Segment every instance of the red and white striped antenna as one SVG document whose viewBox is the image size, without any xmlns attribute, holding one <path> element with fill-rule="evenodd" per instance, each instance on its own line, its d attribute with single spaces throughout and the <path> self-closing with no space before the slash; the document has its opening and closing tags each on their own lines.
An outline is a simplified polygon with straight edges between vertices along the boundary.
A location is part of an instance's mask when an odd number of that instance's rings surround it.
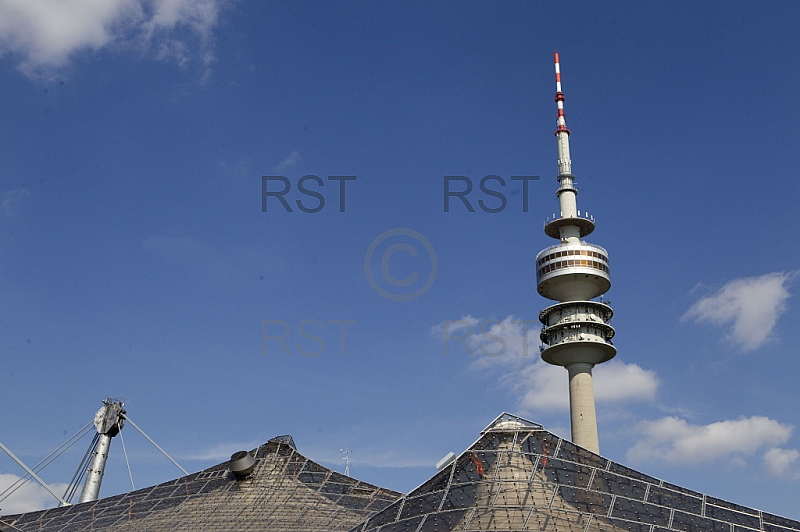
<svg viewBox="0 0 800 532">
<path fill-rule="evenodd" d="M 555 101 L 557 102 L 558 112 L 557 125 L 556 134 L 563 131 L 570 135 L 570 130 L 566 128 L 565 119 L 564 108 L 563 104 L 565 99 L 561 86 L 560 64 L 559 59 L 559 53 L 556 51 L 554 55 L 556 82 L 556 89 Z"/>
</svg>

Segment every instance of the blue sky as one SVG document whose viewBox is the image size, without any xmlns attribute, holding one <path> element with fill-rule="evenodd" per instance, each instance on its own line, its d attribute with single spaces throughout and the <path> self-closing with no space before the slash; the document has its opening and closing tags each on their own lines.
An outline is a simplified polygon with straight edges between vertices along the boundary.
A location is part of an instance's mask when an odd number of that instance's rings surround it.
<svg viewBox="0 0 800 532">
<path fill-rule="evenodd" d="M 130 417 L 188 470 L 198 470 L 287 432 L 307 456 L 343 471 L 340 448 L 349 447 L 354 477 L 407 492 L 430 476 L 439 457 L 463 450 L 498 413 L 517 412 L 568 438 L 567 372 L 538 361 L 538 330 L 533 327 L 525 357 L 521 329 L 511 320 L 534 320 L 549 302 L 536 294 L 534 256 L 553 242 L 543 234 L 542 220 L 557 210 L 553 50 L 559 50 L 579 208 L 596 216 L 598 229 L 586 239 L 610 253 L 617 358 L 594 371 L 602 455 L 676 484 L 796 519 L 800 474 L 800 396 L 797 392 L 797 225 L 800 107 L 797 97 L 800 8 L 796 3 L 591 3 L 557 2 L 348 3 L 197 0 L 0 0 L 0 348 L 4 367 L 0 397 L 1 441 L 32 466 L 90 420 L 104 397 L 124 398 Z M 377 237 L 399 227 L 424 235 L 436 253 L 436 275 L 427 292 L 403 303 L 382 297 L 367 281 L 364 256 Z M 431 275 L 432 256 L 413 236 L 393 235 L 378 243 L 369 265 L 379 287 L 390 294 L 414 294 Z M 181 474 L 130 427 L 123 432 L 137 488 Z M 102 496 L 131 489 L 119 443 L 115 439 Z M 455 198 L 444 213 L 443 176 L 467 176 L 473 183 L 471 213 Z M 89 440 L 84 440 L 41 475 L 54 486 L 69 481 Z M 272 196 L 262 212 L 262 176 L 285 176 L 290 213 Z M 0 505 L 4 512 L 53 504 L 37 487 Z M 483 212 L 477 202 L 497 209 L 501 200 L 479 189 L 487 174 L 505 179 L 485 183 L 508 199 L 502 212 Z M 456 340 L 444 341 L 444 325 L 455 319 L 471 326 L 450 329 L 464 336 L 473 356 Z M 388 271 L 396 280 L 419 274 L 411 285 L 397 288 L 383 277 L 381 258 L 391 252 Z M 314 211 L 320 201 L 297 190 L 305 175 L 319 176 L 303 185 L 326 200 L 319 212 L 300 212 L 295 201 Z M 0 456 L 0 484 L 21 473 L 10 459 Z M 528 211 L 523 211 L 522 185 L 511 176 L 541 176 L 528 183 Z M 328 176 L 356 176 L 345 185 L 345 210 L 340 212 L 339 183 Z M 262 329 L 279 337 L 287 323 L 289 355 Z M 481 327 L 505 340 L 506 351 L 494 357 L 501 344 L 480 335 Z"/>
</svg>

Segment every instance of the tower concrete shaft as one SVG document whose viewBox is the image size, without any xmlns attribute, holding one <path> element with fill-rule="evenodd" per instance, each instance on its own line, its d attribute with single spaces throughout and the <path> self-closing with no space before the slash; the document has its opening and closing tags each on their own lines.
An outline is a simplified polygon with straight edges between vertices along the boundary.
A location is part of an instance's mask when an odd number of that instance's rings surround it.
<svg viewBox="0 0 800 532">
<path fill-rule="evenodd" d="M 566 366 L 569 376 L 569 386 L 571 417 L 571 430 L 573 442 L 583 447 L 599 454 L 599 443 L 593 387 L 592 370 L 593 364 L 585 363 L 574 363 Z"/>
<path fill-rule="evenodd" d="M 611 285 L 610 280 L 608 254 L 604 248 L 586 242 L 581 239 L 594 231 L 594 219 L 577 208 L 577 193 L 570 155 L 569 143 L 570 131 L 566 126 L 559 57 L 557 52 L 555 56 L 557 118 L 558 176 L 559 187 L 556 192 L 560 209 L 559 214 L 546 222 L 545 233 L 560 242 L 541 251 L 536 257 L 537 289 L 542 296 L 559 302 L 539 312 L 543 326 L 540 337 L 542 341 L 541 356 L 548 363 L 565 367 L 569 375 L 571 427 L 573 443 L 599 454 L 599 446 L 592 377 L 592 367 L 615 357 L 616 349 L 611 342 L 615 330 L 609 323 L 613 313 L 607 302 L 594 300 L 607 292 Z"/>
</svg>

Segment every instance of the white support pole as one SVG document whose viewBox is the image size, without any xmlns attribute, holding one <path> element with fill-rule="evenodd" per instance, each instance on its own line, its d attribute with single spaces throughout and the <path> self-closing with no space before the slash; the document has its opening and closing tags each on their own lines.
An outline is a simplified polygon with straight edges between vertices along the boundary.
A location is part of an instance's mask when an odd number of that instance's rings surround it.
<svg viewBox="0 0 800 532">
<path fill-rule="evenodd" d="M 65 501 L 57 494 L 41 479 L 29 468 L 19 459 L 5 446 L 0 442 L 0 448 L 4 451 L 18 464 L 33 478 L 52 495 L 60 502 L 62 506 L 68 506 L 69 504 Z"/>
<path fill-rule="evenodd" d="M 140 428 L 127 416 L 124 418 L 152 444 L 167 458 L 186 475 L 190 474 L 183 468 L 170 456 L 153 440 Z"/>
</svg>

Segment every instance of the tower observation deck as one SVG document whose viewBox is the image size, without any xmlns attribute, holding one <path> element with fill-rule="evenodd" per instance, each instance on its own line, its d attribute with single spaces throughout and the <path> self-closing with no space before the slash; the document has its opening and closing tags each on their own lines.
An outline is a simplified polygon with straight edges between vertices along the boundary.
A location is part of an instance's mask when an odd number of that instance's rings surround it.
<svg viewBox="0 0 800 532">
<path fill-rule="evenodd" d="M 607 251 L 602 247 L 584 242 L 582 238 L 592 233 L 595 227 L 594 218 L 577 209 L 575 179 L 572 171 L 569 147 L 570 130 L 566 126 L 564 111 L 565 98 L 561 88 L 559 55 L 556 51 L 555 56 L 557 118 L 558 176 L 559 187 L 556 192 L 560 209 L 559 215 L 545 221 L 544 234 L 560 242 L 539 252 L 536 257 L 537 291 L 544 297 L 559 302 L 540 312 L 539 318 L 543 325 L 540 337 L 543 343 L 541 356 L 545 362 L 565 367 L 569 375 L 570 405 L 572 440 L 578 445 L 599 454 L 599 447 L 592 376 L 592 367 L 615 357 L 616 349 L 611 342 L 615 330 L 608 324 L 614 312 L 606 302 L 594 300 L 607 292 L 611 286 Z"/>
</svg>

